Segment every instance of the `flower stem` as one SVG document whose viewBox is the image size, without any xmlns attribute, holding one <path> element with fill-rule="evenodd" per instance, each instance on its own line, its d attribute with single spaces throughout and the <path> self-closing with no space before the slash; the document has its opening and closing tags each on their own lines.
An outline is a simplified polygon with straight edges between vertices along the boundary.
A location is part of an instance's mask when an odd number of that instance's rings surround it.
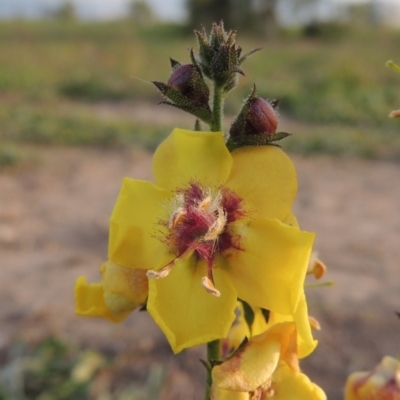
<svg viewBox="0 0 400 400">
<path fill-rule="evenodd" d="M 216 85 L 214 85 L 213 109 L 211 127 L 211 131 L 216 132 L 222 131 L 222 121 L 223 113 L 224 97 L 224 93 L 223 88 Z"/>
<path fill-rule="evenodd" d="M 215 361 L 220 360 L 221 356 L 221 345 L 220 340 L 215 340 L 208 343 L 207 344 L 207 360 L 210 367 L 207 371 L 206 386 L 206 391 L 205 400 L 210 400 L 211 396 L 212 377 L 211 373 L 212 369 L 212 362 Z"/>
</svg>

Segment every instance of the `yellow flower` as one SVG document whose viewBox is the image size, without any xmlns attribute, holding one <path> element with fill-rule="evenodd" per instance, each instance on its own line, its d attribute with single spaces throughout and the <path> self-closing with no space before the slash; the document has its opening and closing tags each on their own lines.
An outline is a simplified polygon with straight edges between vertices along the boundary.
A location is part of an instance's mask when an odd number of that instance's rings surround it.
<svg viewBox="0 0 400 400">
<path fill-rule="evenodd" d="M 346 383 L 345 394 L 345 400 L 400 400 L 400 361 L 392 357 L 386 356 L 382 360 L 372 371 L 364 372 L 356 372 L 350 375 Z"/>
<path fill-rule="evenodd" d="M 109 248 L 109 258 L 114 264 L 128 268 L 147 270 L 149 281 L 147 309 L 166 335 L 174 351 L 225 337 L 235 317 L 234 312 L 238 297 L 253 305 L 286 315 L 294 315 L 303 293 L 303 285 L 314 236 L 281 222 L 291 214 L 290 210 L 297 191 L 296 173 L 293 164 L 282 150 L 274 146 L 240 148 L 231 153 L 227 150 L 222 134 L 214 132 L 195 132 L 176 129 L 156 150 L 153 160 L 155 184 L 141 180 L 125 179 L 111 218 Z"/>
<path fill-rule="evenodd" d="M 301 373 L 298 365 L 296 339 L 297 335 L 294 322 L 286 322 L 275 325 L 261 334 L 253 337 L 234 355 L 220 365 L 214 367 L 212 371 L 212 400 L 236 400 L 241 399 L 262 400 L 266 399 L 281 400 L 325 400 L 326 396 L 323 391 L 309 380 L 307 376 Z"/>
</svg>

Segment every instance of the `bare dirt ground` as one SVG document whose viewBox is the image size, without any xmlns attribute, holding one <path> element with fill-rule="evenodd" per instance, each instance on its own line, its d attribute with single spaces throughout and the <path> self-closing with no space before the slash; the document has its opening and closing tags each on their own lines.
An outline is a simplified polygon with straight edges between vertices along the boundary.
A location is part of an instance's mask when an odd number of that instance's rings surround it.
<svg viewBox="0 0 400 400">
<path fill-rule="evenodd" d="M 150 179 L 151 155 L 138 149 L 123 150 L 71 149 L 49 147 L 36 149 L 39 161 L 31 166 L 0 172 L 0 349 L 8 346 L 18 338 L 37 340 L 50 334 L 55 334 L 73 343 L 101 349 L 112 354 L 124 353 L 132 366 L 132 379 L 143 380 L 152 362 L 157 361 L 167 366 L 167 375 L 162 400 L 201 399 L 204 375 L 198 362 L 203 353 L 202 347 L 173 357 L 161 333 L 146 313 L 136 312 L 121 324 L 115 325 L 107 321 L 79 318 L 74 315 L 73 287 L 76 276 L 86 275 L 91 282 L 99 279 L 98 268 L 106 258 L 108 221 L 123 176 Z M 305 371 L 326 390 L 330 400 L 341 400 L 345 378 L 350 371 L 372 368 L 385 354 L 397 355 L 400 349 L 400 323 L 393 311 L 400 311 L 400 276 L 399 272 L 400 250 L 399 176 L 400 164 L 339 158 L 293 156 L 299 175 L 300 189 L 295 211 L 303 229 L 317 232 L 316 249 L 329 268 L 327 278 L 336 281 L 333 287 L 308 289 L 310 315 L 319 318 L 323 331 L 315 333 L 321 343 L 315 353 L 302 364 Z"/>
</svg>

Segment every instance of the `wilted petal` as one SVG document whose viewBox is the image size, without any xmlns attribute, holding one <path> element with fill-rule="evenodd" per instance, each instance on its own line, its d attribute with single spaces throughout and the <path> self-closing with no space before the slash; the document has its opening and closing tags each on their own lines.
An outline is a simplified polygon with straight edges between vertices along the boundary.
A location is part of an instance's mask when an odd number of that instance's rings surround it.
<svg viewBox="0 0 400 400">
<path fill-rule="evenodd" d="M 211 396 L 211 400 L 250 400 L 250 396 L 248 392 L 240 392 L 221 389 L 217 388 L 219 387 L 214 386 L 212 389 Z"/>
<path fill-rule="evenodd" d="M 118 265 L 109 261 L 102 266 L 102 275 L 103 289 L 106 303 L 111 310 L 117 310 L 121 311 L 125 308 L 132 310 L 143 305 L 147 299 L 148 293 L 148 280 L 145 270 L 125 267 Z"/>
<path fill-rule="evenodd" d="M 274 326 L 262 334 L 253 337 L 233 356 L 220 365 L 214 367 L 212 371 L 213 385 L 221 389 L 242 392 L 248 392 L 253 391 L 270 380 L 277 366 L 280 359 L 285 360 L 293 369 L 298 369 L 296 353 L 296 331 L 294 323 L 282 323 Z"/>
<path fill-rule="evenodd" d="M 115 322 L 119 322 L 129 315 L 132 311 L 141 306 L 145 303 L 148 293 L 148 284 L 145 270 L 129 268 L 120 266 L 109 261 L 103 264 L 101 269 L 102 275 L 102 283 L 87 284 L 85 276 L 77 279 L 75 289 L 76 311 L 78 315 L 87 316 L 95 316 L 107 318 Z"/>
<path fill-rule="evenodd" d="M 304 374 L 297 370 L 290 369 L 287 364 L 281 362 L 274 375 L 272 385 L 271 387 L 273 395 L 272 397 L 268 397 L 268 400 L 326 400 L 327 398 L 323 390 L 315 384 Z"/>
<path fill-rule="evenodd" d="M 400 361 L 392 357 L 386 356 L 382 360 L 372 371 L 364 372 L 357 372 L 350 375 L 346 383 L 345 394 L 345 400 L 400 400 Z"/>
<path fill-rule="evenodd" d="M 130 314 L 131 311 L 125 306 L 123 311 L 117 311 L 112 312 L 105 302 L 104 297 L 103 285 L 101 283 L 87 284 L 85 276 L 77 279 L 75 287 L 75 291 L 76 313 L 81 316 L 90 316 L 106 318 L 114 322 L 120 322 Z"/>
</svg>

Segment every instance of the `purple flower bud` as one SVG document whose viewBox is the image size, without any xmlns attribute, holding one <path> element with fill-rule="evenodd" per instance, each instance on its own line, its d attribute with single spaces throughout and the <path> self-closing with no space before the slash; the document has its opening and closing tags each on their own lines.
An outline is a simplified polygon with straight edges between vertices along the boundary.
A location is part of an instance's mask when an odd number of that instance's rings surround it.
<svg viewBox="0 0 400 400">
<path fill-rule="evenodd" d="M 184 93 L 191 84 L 193 76 L 195 72 L 195 67 L 191 64 L 184 64 L 175 69 L 171 75 L 167 83 L 171 87 L 176 89 L 182 93 Z"/>
<path fill-rule="evenodd" d="M 275 134 L 278 124 L 277 115 L 274 109 L 269 102 L 259 97 L 255 97 L 249 101 L 249 111 L 246 120 L 251 126 L 252 133 L 256 134 L 258 133 L 262 133 Z"/>
<path fill-rule="evenodd" d="M 170 88 L 175 89 L 196 105 L 199 106 L 208 108 L 209 94 L 209 90 L 200 72 L 198 72 L 193 64 L 184 64 L 176 68 L 171 75 L 167 83 Z"/>
</svg>

